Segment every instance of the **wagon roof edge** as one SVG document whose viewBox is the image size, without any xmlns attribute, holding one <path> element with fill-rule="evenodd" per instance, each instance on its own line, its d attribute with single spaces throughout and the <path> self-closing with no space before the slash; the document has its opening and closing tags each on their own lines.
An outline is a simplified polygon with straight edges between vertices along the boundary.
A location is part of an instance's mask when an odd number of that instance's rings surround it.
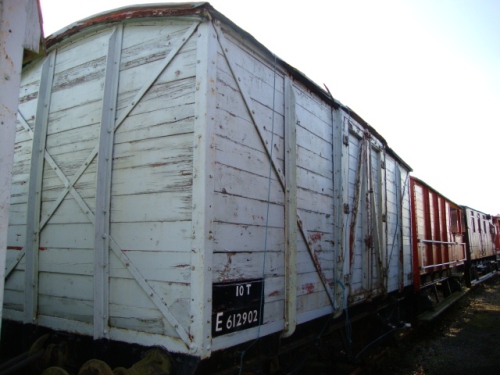
<svg viewBox="0 0 500 375">
<path fill-rule="evenodd" d="M 390 154 L 403 166 L 409 171 L 414 171 L 388 144 L 384 137 L 379 133 L 360 116 L 356 112 L 333 97 L 329 91 L 324 89 L 299 70 L 277 56 L 248 32 L 243 29 L 217 10 L 208 2 L 185 2 L 181 3 L 162 3 L 130 5 L 106 11 L 93 15 L 69 25 L 49 36 L 46 40 L 47 49 L 54 46 L 71 36 L 89 27 L 108 23 L 112 23 L 133 18 L 143 18 L 177 16 L 196 16 L 204 18 L 216 18 L 242 35 L 264 53 L 275 58 L 287 71 L 291 76 L 330 104 L 336 109 L 340 108 L 350 113 L 350 117 L 354 119 L 374 136 L 382 142 L 386 150 Z"/>
<path fill-rule="evenodd" d="M 89 27 L 97 25 L 116 22 L 128 19 L 137 18 L 164 17 L 172 16 L 195 15 L 202 15 L 204 10 L 214 10 L 208 2 L 184 2 L 182 3 L 163 3 L 145 4 L 129 5 L 104 11 L 90 16 L 75 22 L 55 32 L 46 38 L 46 43 L 49 48 L 61 42 L 65 39 Z"/>
<path fill-rule="evenodd" d="M 413 175 L 409 177 L 411 178 L 409 179 L 417 181 L 419 184 L 423 185 L 427 188 L 438 194 L 447 201 L 451 203 L 461 209 L 466 206 L 460 205 L 462 204 L 457 203 L 446 196 L 439 191 L 435 188 L 430 185 L 421 179 Z"/>
</svg>

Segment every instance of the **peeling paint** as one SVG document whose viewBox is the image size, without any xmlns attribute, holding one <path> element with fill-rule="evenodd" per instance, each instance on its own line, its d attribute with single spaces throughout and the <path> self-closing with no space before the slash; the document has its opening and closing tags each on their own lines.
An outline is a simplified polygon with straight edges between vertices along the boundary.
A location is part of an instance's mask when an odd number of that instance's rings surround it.
<svg viewBox="0 0 500 375">
<path fill-rule="evenodd" d="M 321 241 L 322 237 L 322 233 L 315 232 L 317 233 L 310 233 L 309 238 L 310 236 L 310 238 L 313 243 L 316 242 Z"/>
<path fill-rule="evenodd" d="M 19 251 L 23 250 L 23 247 L 17 246 L 7 246 L 7 249 L 10 250 L 15 250 Z"/>
<path fill-rule="evenodd" d="M 310 294 L 314 292 L 315 291 L 315 287 L 313 283 L 308 283 L 303 285 L 302 286 L 302 290 L 307 293 L 305 294 Z"/>
</svg>

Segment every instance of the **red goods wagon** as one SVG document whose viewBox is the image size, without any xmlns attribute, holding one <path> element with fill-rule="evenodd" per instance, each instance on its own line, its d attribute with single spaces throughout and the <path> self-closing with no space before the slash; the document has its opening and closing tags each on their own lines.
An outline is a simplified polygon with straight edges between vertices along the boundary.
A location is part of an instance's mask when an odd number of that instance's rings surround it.
<svg viewBox="0 0 500 375">
<path fill-rule="evenodd" d="M 456 269 L 464 264 L 466 259 L 466 249 L 463 237 L 462 208 L 448 199 L 419 179 L 411 177 L 410 189 L 411 193 L 412 233 L 414 289 L 418 291 L 430 285 L 442 282 L 454 274 Z"/>
</svg>

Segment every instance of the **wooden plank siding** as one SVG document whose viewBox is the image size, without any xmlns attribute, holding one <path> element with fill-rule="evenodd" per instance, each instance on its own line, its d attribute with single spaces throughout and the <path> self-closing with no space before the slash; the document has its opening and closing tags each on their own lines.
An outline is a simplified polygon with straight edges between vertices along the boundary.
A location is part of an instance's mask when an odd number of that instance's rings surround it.
<svg viewBox="0 0 500 375">
<path fill-rule="evenodd" d="M 283 150 L 284 135 L 283 128 L 284 83 L 278 66 L 275 71 L 272 61 L 262 62 L 261 58 L 237 41 L 227 36 L 231 58 L 236 67 L 234 75 L 228 66 L 223 53 L 219 50 L 217 105 L 219 119 L 216 142 L 216 203 L 216 243 L 214 258 L 223 263 L 214 274 L 216 281 L 275 276 L 284 276 L 284 201 L 283 190 L 273 169 L 269 176 L 269 159 L 263 147 L 269 147 L 272 138 L 273 155 L 282 169 L 284 159 Z M 310 236 L 308 240 L 322 263 L 323 271 L 333 285 L 333 209 L 331 108 L 313 95 L 295 85 L 297 128 L 297 189 L 297 203 L 302 220 Z M 303 239 L 299 237 L 297 247 L 297 287 L 298 301 L 297 314 L 304 316 L 315 310 L 324 309 L 327 298 L 319 277 Z M 247 238 L 254 233 L 259 235 L 252 238 L 252 247 L 245 243 L 245 249 L 253 251 L 251 262 L 249 253 L 244 253 L 238 262 L 233 259 L 238 256 L 238 251 L 231 251 L 231 240 L 219 239 L 219 226 L 223 234 L 240 233 L 236 244 L 243 244 L 241 237 Z M 250 96 L 255 124 L 248 113 L 239 85 Z M 255 133 L 255 126 L 260 126 L 263 131 L 265 146 Z M 274 131 L 272 114 L 273 100 L 273 88 L 275 89 L 274 108 Z M 269 216 L 266 212 L 269 186 Z M 226 254 L 219 258 L 218 251 Z M 284 315 L 279 314 L 274 320 Z"/>
<path fill-rule="evenodd" d="M 468 250 L 470 253 L 470 260 L 475 261 L 483 258 L 496 256 L 495 249 L 493 241 L 493 237 L 491 231 L 491 224 L 492 226 L 491 216 L 484 213 L 468 207 L 464 207 L 464 215 L 467 225 L 466 229 L 467 229 Z"/>
<path fill-rule="evenodd" d="M 275 283 L 268 284 L 268 280 L 278 281 L 278 286 L 284 288 L 284 193 L 278 178 L 270 163 L 266 148 L 272 153 L 280 168 L 284 170 L 284 125 L 283 77 L 270 66 L 261 62 L 260 57 L 226 34 L 221 37 L 226 38 L 224 48 L 219 42 L 217 55 L 215 148 L 214 225 L 213 282 L 265 278 L 263 321 L 266 333 L 272 323 L 278 323 L 272 331 L 282 330 L 284 326 L 284 291 L 277 289 Z M 214 348 L 223 347 L 248 340 L 243 335 L 234 333 L 214 339 Z M 260 328 L 249 330 L 254 338 L 259 334 Z M 265 144 L 260 139 L 256 127 L 261 129 Z M 273 109 L 273 88 L 277 91 Z M 251 99 L 250 103 L 245 103 L 245 96 Z M 249 113 L 248 104 L 253 112 Z M 243 240 L 249 240 L 243 246 Z"/>
<path fill-rule="evenodd" d="M 182 327 L 189 327 L 189 319 L 185 312 L 189 308 L 190 292 L 190 239 L 193 159 L 193 137 L 196 43 L 191 38 L 180 50 L 166 69 L 161 72 L 152 85 L 119 126 L 115 133 L 111 197 L 111 234 L 140 274 L 144 276 L 153 290 L 163 298 L 164 303 Z M 176 44 L 182 39 L 192 23 L 150 25 L 138 23 L 125 27 L 122 45 L 117 117 L 121 118 L 131 102 L 144 84 L 143 77 L 148 76 L 160 66 Z M 113 255 L 110 259 L 110 328 L 125 329 L 174 337 L 178 337 L 176 330 L 158 310 L 152 300 L 131 276 L 124 264 Z M 146 315 L 130 313 L 134 311 L 139 312 L 144 307 Z M 130 295 L 138 297 L 135 301 L 130 300 Z"/>
<path fill-rule="evenodd" d="M 4 318 L 15 318 L 22 321 L 22 313 L 24 309 L 24 283 L 25 275 L 24 252 L 26 236 L 27 208 L 30 166 L 31 162 L 33 130 L 36 112 L 41 70 L 41 63 L 35 68 L 23 75 L 20 91 L 20 96 L 18 112 L 23 119 L 23 123 L 17 122 L 11 192 L 9 226 L 7 234 L 7 247 L 6 268 L 7 272 L 18 263 L 18 267 L 10 275 L 6 273 L 6 277 L 4 289 Z"/>
<path fill-rule="evenodd" d="M 110 23 L 64 39 L 50 49 L 55 61 L 41 183 L 40 231 L 37 269 L 36 323 L 55 329 L 62 328 L 88 335 L 146 345 L 162 345 L 170 351 L 206 358 L 213 352 L 291 327 L 334 312 L 336 318 L 348 307 L 401 289 L 409 283 L 407 276 L 411 268 L 408 168 L 386 150 L 386 145 L 369 128 L 353 119 L 349 111 L 296 77 L 290 67 L 232 27 L 215 20 L 164 17 Z M 17 134 L 7 269 L 5 317 L 24 320 L 24 279 L 28 266 L 23 256 L 27 236 L 29 175 L 42 60 L 26 67 L 21 90 L 20 120 Z M 212 283 L 263 279 L 263 325 L 212 337 Z M 113 70 L 118 75 L 116 101 L 105 94 Z M 117 47 L 115 67 L 107 54 L 112 39 Z M 106 159 L 100 150 L 107 137 L 111 157 Z M 109 206 L 96 191 L 105 191 L 109 182 Z M 292 248 L 286 234 L 292 231 L 297 238 Z M 287 219 L 293 206 L 293 224 Z M 289 254 L 297 259 L 290 268 Z M 114 111 L 114 123 L 106 111 Z M 101 127 L 110 126 L 108 135 Z"/>
<path fill-rule="evenodd" d="M 409 171 L 390 155 L 383 151 L 383 146 L 378 140 L 371 136 L 352 120 L 348 119 L 345 129 L 349 133 L 347 146 L 348 160 L 345 167 L 348 179 L 346 196 L 348 209 L 345 245 L 349 257 L 345 264 L 346 279 L 350 290 L 350 303 L 361 303 L 369 297 L 401 290 L 412 282 L 408 277 L 411 270 L 410 226 L 409 221 L 409 185 L 407 178 Z"/>
<path fill-rule="evenodd" d="M 195 71 L 196 41 L 190 41 L 183 46 L 168 68 L 164 70 L 123 121 L 115 135 L 113 162 L 110 234 L 115 237 L 129 258 L 157 292 L 165 295 L 165 302 L 183 326 L 190 325 L 184 312 L 189 305 L 191 201 Z M 67 182 L 59 177 L 52 165 L 44 164 L 41 216 L 48 218 L 40 235 L 39 293 L 37 310 L 40 317 L 46 316 L 49 323 L 59 321 L 92 323 L 94 244 L 93 216 L 95 209 L 95 186 L 97 158 L 93 158 L 73 184 L 77 197 L 83 200 L 85 211 L 73 195 L 65 194 Z M 46 143 L 46 150 L 61 173 L 70 181 L 98 145 L 107 48 L 112 29 L 108 28 L 72 41 L 57 49 Z M 136 24 L 124 28 L 117 118 L 122 115 L 144 83 L 143 77 L 160 63 L 193 23 L 189 22 L 169 22 L 170 28 L 161 23 L 156 25 Z M 116 256 L 110 255 L 110 328 L 129 329 L 177 337 L 176 333 Z M 25 233 L 27 190 L 32 137 L 20 123 L 18 132 L 12 215 L 9 239 L 9 261 L 13 262 L 22 250 Z M 21 92 L 20 113 L 32 129 L 35 115 L 40 69 L 36 66 L 27 71 Z M 6 310 L 22 311 L 22 283 L 24 264 L 23 259 L 7 280 L 7 289 L 13 300 L 6 303 Z M 132 314 L 141 307 L 145 310 L 140 314 Z M 130 299 L 130 291 L 134 292 L 134 298 Z"/>
</svg>

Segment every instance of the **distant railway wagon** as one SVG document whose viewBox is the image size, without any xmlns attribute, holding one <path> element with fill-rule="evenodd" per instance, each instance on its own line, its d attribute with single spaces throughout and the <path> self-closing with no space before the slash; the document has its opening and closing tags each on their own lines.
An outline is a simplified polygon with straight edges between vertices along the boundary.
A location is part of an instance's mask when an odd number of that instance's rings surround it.
<svg viewBox="0 0 500 375">
<path fill-rule="evenodd" d="M 498 215 L 492 217 L 492 220 L 495 232 L 495 238 L 494 242 L 495 250 L 497 254 L 497 260 L 500 255 L 500 215 Z"/>
<path fill-rule="evenodd" d="M 464 221 L 466 225 L 465 237 L 467 253 L 467 263 L 466 280 L 468 284 L 474 284 L 479 282 L 483 279 L 490 276 L 492 272 L 498 269 L 495 245 L 496 233 L 496 228 L 494 224 L 492 216 L 465 206 L 463 207 L 464 217 Z"/>
<path fill-rule="evenodd" d="M 292 335 L 296 326 L 326 315 L 340 316 L 347 308 L 387 296 L 412 285 L 412 265 L 409 167 L 387 144 L 385 140 L 355 113 L 276 56 L 207 3 L 136 6 L 107 12 L 72 25 L 47 39 L 48 55 L 24 68 L 21 87 L 8 244 L 4 315 L 9 320 L 105 339 L 164 348 L 197 359 L 209 358 L 213 352 L 271 334 Z"/>
<path fill-rule="evenodd" d="M 463 232 L 466 227 L 463 222 L 462 207 L 454 203 L 419 179 L 411 176 L 412 229 L 413 261 L 414 277 L 413 284 L 416 291 L 435 283 L 447 279 L 454 274 L 456 275 L 463 270 L 457 271 L 458 266 L 462 268 L 466 261 L 466 245 Z"/>
</svg>

